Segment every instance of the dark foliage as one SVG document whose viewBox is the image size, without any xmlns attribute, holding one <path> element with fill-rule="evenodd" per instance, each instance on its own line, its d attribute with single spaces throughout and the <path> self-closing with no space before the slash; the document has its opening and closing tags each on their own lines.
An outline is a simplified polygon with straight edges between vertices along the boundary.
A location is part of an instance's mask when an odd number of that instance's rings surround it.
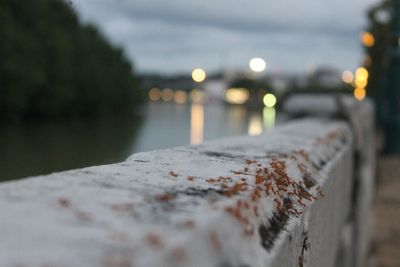
<svg viewBox="0 0 400 267">
<path fill-rule="evenodd" d="M 390 20 L 382 20 L 380 15 L 383 12 L 390 15 L 392 11 L 393 0 L 383 0 L 370 8 L 367 13 L 368 21 L 368 26 L 366 30 L 373 34 L 375 41 L 374 45 L 371 47 L 365 47 L 366 59 L 363 65 L 369 70 L 369 76 L 367 90 L 367 94 L 373 98 L 377 104 L 376 113 L 376 118 L 379 125 L 381 125 L 385 123 L 389 114 L 388 113 L 388 105 L 387 92 L 388 88 L 387 79 L 389 67 L 390 56 L 389 52 L 390 44 Z"/>
<path fill-rule="evenodd" d="M 0 0 L 0 119 L 54 118 L 67 117 L 95 117 L 112 114 L 130 112 L 141 100 L 141 95 L 138 89 L 132 67 L 120 49 L 113 47 L 92 25 L 82 25 L 74 11 L 67 3 L 61 0 Z"/>
</svg>

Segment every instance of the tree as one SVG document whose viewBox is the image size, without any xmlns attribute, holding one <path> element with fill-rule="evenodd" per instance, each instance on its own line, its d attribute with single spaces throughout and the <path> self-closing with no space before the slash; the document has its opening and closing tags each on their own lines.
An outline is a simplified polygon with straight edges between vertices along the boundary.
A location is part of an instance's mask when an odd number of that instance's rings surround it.
<svg viewBox="0 0 400 267">
<path fill-rule="evenodd" d="M 74 11 L 67 3 L 61 0 L 0 0 L 0 118 L 29 118 L 36 117 L 43 118 L 100 116 L 110 114 L 130 112 L 142 99 L 131 64 L 126 58 L 121 49 L 112 46 L 99 32 L 93 25 L 82 25 Z"/>
<path fill-rule="evenodd" d="M 376 117 L 378 124 L 382 126 L 385 122 L 388 113 L 387 106 L 387 79 L 389 67 L 390 28 L 390 15 L 393 0 L 384 0 L 370 8 L 367 14 L 368 20 L 368 24 L 367 31 L 373 35 L 374 39 L 373 44 L 365 47 L 366 56 L 363 65 L 367 68 L 369 75 L 367 90 L 367 94 L 375 100 L 377 109 L 376 110 Z"/>
</svg>

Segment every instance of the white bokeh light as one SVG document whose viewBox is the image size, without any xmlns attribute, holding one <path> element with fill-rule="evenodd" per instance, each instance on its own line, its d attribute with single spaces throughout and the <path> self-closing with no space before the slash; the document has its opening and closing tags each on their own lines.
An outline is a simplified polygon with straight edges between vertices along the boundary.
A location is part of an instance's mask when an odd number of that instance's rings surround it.
<svg viewBox="0 0 400 267">
<path fill-rule="evenodd" d="M 260 72 L 264 71 L 266 67 L 266 63 L 264 59 L 260 58 L 252 58 L 249 63 L 249 66 L 252 71 L 256 72 Z"/>
</svg>

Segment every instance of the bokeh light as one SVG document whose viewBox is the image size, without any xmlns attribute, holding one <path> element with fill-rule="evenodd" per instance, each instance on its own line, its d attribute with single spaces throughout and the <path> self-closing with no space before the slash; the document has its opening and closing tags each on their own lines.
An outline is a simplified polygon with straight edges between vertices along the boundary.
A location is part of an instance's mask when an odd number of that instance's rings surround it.
<svg viewBox="0 0 400 267">
<path fill-rule="evenodd" d="M 361 67 L 357 69 L 355 73 L 355 79 L 358 80 L 367 80 L 369 76 L 369 74 L 365 67 Z"/>
<path fill-rule="evenodd" d="M 161 93 L 161 97 L 163 101 L 168 102 L 172 100 L 174 96 L 174 92 L 170 88 L 167 88 L 163 89 Z"/>
<path fill-rule="evenodd" d="M 249 91 L 245 88 L 230 88 L 225 91 L 225 96 L 224 96 L 226 101 L 231 104 L 243 104 L 248 100 L 249 96 Z"/>
<path fill-rule="evenodd" d="M 199 68 L 197 68 L 192 71 L 192 78 L 195 82 L 199 83 L 204 81 L 206 77 L 206 73 L 203 69 Z"/>
<path fill-rule="evenodd" d="M 375 39 L 373 35 L 369 32 L 362 32 L 360 37 L 361 39 L 362 44 L 367 47 L 372 47 L 375 43 Z"/>
<path fill-rule="evenodd" d="M 174 95 L 174 101 L 178 104 L 184 104 L 186 102 L 187 96 L 186 92 L 181 90 L 177 90 Z"/>
<path fill-rule="evenodd" d="M 159 101 L 161 97 L 161 90 L 157 88 L 153 88 L 149 90 L 148 95 L 149 99 L 152 101 Z"/>
<path fill-rule="evenodd" d="M 356 79 L 355 82 L 355 86 L 359 88 L 365 88 L 367 86 L 368 82 L 368 80 L 366 79 Z"/>
<path fill-rule="evenodd" d="M 263 102 L 265 106 L 270 108 L 274 107 L 277 101 L 275 96 L 273 94 L 269 93 L 265 95 L 263 99 Z"/>
<path fill-rule="evenodd" d="M 354 89 L 354 97 L 359 101 L 360 101 L 364 100 L 366 96 L 366 92 L 365 88 L 360 88 L 358 87 Z"/>
<path fill-rule="evenodd" d="M 249 66 L 252 71 L 256 72 L 260 72 L 264 71 L 266 67 L 266 63 L 264 59 L 260 58 L 252 58 L 249 62 Z"/>
<path fill-rule="evenodd" d="M 342 80 L 346 83 L 348 84 L 352 83 L 352 82 L 354 78 L 354 76 L 352 72 L 348 70 L 347 70 L 343 72 L 341 78 L 342 76 Z"/>
</svg>

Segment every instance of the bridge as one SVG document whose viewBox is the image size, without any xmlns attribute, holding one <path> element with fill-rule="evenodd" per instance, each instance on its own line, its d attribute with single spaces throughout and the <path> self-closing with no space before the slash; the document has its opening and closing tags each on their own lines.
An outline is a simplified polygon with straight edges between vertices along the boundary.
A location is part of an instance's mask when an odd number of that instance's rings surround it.
<svg viewBox="0 0 400 267">
<path fill-rule="evenodd" d="M 0 208 L 2 213 L 0 223 L 0 267 L 54 266 L 154 267 L 184 266 L 188 267 L 207 266 L 223 267 L 308 266 L 364 266 L 369 246 L 369 230 L 374 189 L 375 169 L 373 123 L 373 107 L 369 101 L 358 102 L 347 96 L 316 96 L 316 98 L 288 100 L 285 109 L 289 117 L 308 116 L 302 119 L 287 122 L 258 136 L 226 138 L 194 146 L 186 146 L 135 154 L 120 163 L 68 171 L 0 184 Z M 318 109 L 318 118 L 307 102 L 322 103 Z"/>
</svg>

